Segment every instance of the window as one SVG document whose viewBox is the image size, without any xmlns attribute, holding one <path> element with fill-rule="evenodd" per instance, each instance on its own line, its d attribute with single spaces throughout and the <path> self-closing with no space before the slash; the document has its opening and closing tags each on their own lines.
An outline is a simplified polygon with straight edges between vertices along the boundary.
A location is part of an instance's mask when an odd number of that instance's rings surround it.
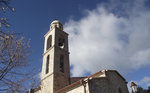
<svg viewBox="0 0 150 93">
<path fill-rule="evenodd" d="M 49 59 L 50 59 L 48 54 L 46 62 L 46 73 L 45 71 L 46 75 L 49 71 Z"/>
<path fill-rule="evenodd" d="M 118 89 L 119 93 L 122 93 L 121 88 Z"/>
<path fill-rule="evenodd" d="M 58 46 L 61 48 L 64 48 L 65 43 L 65 39 L 59 38 L 58 42 Z"/>
<path fill-rule="evenodd" d="M 62 55 L 60 55 L 60 71 L 64 73 L 64 56 Z"/>
<path fill-rule="evenodd" d="M 52 36 L 50 35 L 47 40 L 47 51 L 51 46 L 52 40 Z"/>
</svg>

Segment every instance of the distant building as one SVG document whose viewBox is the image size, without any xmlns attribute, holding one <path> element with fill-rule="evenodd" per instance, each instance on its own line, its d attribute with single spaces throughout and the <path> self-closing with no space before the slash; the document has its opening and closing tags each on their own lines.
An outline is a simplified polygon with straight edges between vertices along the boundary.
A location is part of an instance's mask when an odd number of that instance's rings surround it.
<svg viewBox="0 0 150 93">
<path fill-rule="evenodd" d="M 143 89 L 142 87 L 138 86 L 133 82 L 131 82 L 131 85 L 132 93 L 150 93 L 150 87 L 147 88 L 149 89 Z"/>
<path fill-rule="evenodd" d="M 70 69 L 69 58 L 68 39 L 68 35 L 67 33 L 63 31 L 63 26 L 58 20 L 54 20 L 51 24 L 50 26 L 50 30 L 45 34 L 45 41 L 43 59 L 42 71 L 41 84 L 36 88 L 31 90 L 30 93 L 129 93 L 127 87 L 127 83 L 126 81 L 117 71 L 113 70 L 106 70 L 100 71 L 88 77 L 70 77 Z"/>
<path fill-rule="evenodd" d="M 133 82 L 131 82 L 131 85 L 132 93 L 137 93 L 138 92 L 137 87 L 137 85 Z"/>
</svg>

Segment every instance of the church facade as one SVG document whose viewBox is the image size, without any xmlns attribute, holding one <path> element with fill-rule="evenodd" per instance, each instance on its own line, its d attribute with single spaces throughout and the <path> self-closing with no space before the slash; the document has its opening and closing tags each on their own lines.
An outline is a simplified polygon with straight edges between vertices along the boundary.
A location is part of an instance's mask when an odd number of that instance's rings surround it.
<svg viewBox="0 0 150 93">
<path fill-rule="evenodd" d="M 128 92 L 127 83 L 126 81 L 117 71 L 113 70 L 103 70 L 96 73 L 88 77 L 70 77 L 70 71 L 69 56 L 68 39 L 68 35 L 67 33 L 63 31 L 63 25 L 58 21 L 60 20 L 55 20 L 51 23 L 50 28 L 50 29 L 45 35 L 45 40 L 43 57 L 42 72 L 41 80 L 41 84 L 37 87 L 33 89 L 30 90 L 29 93 L 130 93 Z"/>
</svg>

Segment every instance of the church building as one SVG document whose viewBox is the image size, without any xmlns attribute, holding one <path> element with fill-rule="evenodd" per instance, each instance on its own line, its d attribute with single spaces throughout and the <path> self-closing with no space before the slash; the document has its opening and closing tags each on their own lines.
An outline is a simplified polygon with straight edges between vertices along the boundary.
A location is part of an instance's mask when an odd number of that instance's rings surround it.
<svg viewBox="0 0 150 93">
<path fill-rule="evenodd" d="M 126 80 L 115 70 L 103 70 L 96 73 L 90 76 L 86 77 L 70 77 L 70 71 L 69 56 L 68 39 L 68 35 L 67 33 L 63 31 L 63 26 L 60 22 L 59 20 L 54 20 L 50 25 L 50 29 L 45 35 L 45 40 L 43 57 L 42 72 L 41 81 L 39 86 L 35 88 L 30 90 L 29 93 L 129 93 L 128 91 L 127 84 Z"/>
</svg>

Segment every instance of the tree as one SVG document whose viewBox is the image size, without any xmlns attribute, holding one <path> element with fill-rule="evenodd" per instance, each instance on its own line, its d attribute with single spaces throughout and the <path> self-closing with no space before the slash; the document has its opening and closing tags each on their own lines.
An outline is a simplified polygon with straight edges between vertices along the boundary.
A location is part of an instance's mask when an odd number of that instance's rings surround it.
<svg viewBox="0 0 150 93">
<path fill-rule="evenodd" d="M 24 38 L 22 37 L 18 39 L 13 33 L 6 33 L 8 34 L 1 32 L 0 33 L 0 88 L 3 88 L 1 89 L 0 90 L 0 91 L 9 90 L 13 90 L 12 88 L 16 87 L 23 80 L 23 78 L 20 78 L 26 75 L 21 69 L 26 66 L 27 66 L 27 59 L 29 52 L 29 45 L 25 43 Z"/>
<path fill-rule="evenodd" d="M 3 12 L 4 14 L 6 11 L 7 10 L 11 10 L 13 12 L 16 10 L 9 5 L 9 4 L 11 0 L 0 0 L 0 8 L 1 10 L 0 11 L 1 17 Z M 4 27 L 9 27 L 9 25 L 7 21 L 6 17 L 2 17 L 0 19 L 0 31 L 2 31 L 2 25 L 6 26 Z"/>
<path fill-rule="evenodd" d="M 148 86 L 148 89 L 143 89 L 142 87 L 138 86 L 137 90 L 139 91 L 136 93 L 150 93 L 149 88 Z"/>
<path fill-rule="evenodd" d="M 27 60 L 28 56 L 30 53 L 30 49 L 29 42 L 24 40 L 24 37 L 20 34 L 8 31 L 4 31 L 5 29 L 9 27 L 9 25 L 7 21 L 6 17 L 1 17 L 0 20 L 0 92 L 5 93 L 25 93 L 26 90 L 24 85 L 23 84 L 24 82 L 33 76 L 33 73 L 28 73 L 23 70 L 24 68 L 28 66 L 28 62 Z M 14 8 L 10 7 L 9 5 L 11 0 L 0 0 L 0 11 L 1 15 L 3 14 L 8 10 L 14 11 Z"/>
</svg>

